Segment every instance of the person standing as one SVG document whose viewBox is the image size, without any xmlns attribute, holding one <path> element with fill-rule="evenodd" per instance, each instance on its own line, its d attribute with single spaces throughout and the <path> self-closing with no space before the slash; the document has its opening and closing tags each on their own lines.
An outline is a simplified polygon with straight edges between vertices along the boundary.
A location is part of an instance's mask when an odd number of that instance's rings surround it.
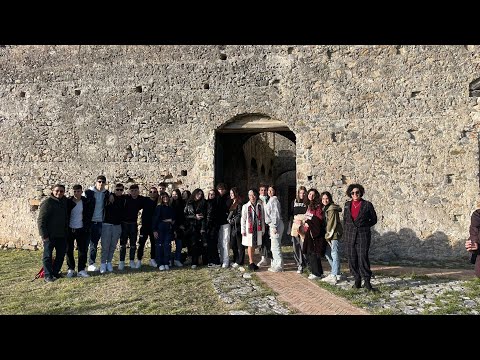
<svg viewBox="0 0 480 360">
<path fill-rule="evenodd" d="M 122 233 L 122 221 L 125 214 L 124 210 L 126 205 L 126 198 L 124 195 L 123 197 L 124 187 L 122 183 L 116 184 L 114 194 L 110 195 L 110 199 L 105 206 L 105 215 L 102 227 L 101 240 L 102 249 L 101 254 L 101 258 L 100 273 L 102 274 L 106 272 L 113 272 L 113 266 L 112 262 L 115 250 Z"/>
<path fill-rule="evenodd" d="M 206 262 L 208 263 L 208 267 L 220 267 L 219 246 L 220 248 L 219 235 L 219 228 L 220 230 L 219 220 L 223 215 L 219 213 L 220 203 L 218 199 L 219 195 L 215 189 L 210 189 L 208 193 L 206 217 L 206 232 L 204 235 L 206 238 L 206 251 Z"/>
<path fill-rule="evenodd" d="M 167 192 L 163 192 L 159 194 L 159 201 L 155 209 L 152 221 L 152 227 L 155 240 L 156 252 L 156 262 L 160 271 L 168 271 L 169 269 L 171 249 L 171 244 L 173 232 L 173 225 L 175 221 L 175 214 L 174 210 L 170 205 L 170 198 Z"/>
<path fill-rule="evenodd" d="M 149 191 L 149 197 L 142 197 L 143 204 L 142 205 L 141 225 L 139 239 L 139 243 L 137 251 L 137 257 L 136 268 L 139 269 L 141 268 L 141 263 L 143 258 L 145 245 L 148 238 L 150 239 L 150 266 L 157 268 L 158 266 L 155 260 L 155 239 L 153 234 L 152 225 L 152 219 L 155 209 L 157 205 L 159 195 L 158 191 L 156 187 L 152 186 Z"/>
<path fill-rule="evenodd" d="M 229 209 L 228 210 L 229 195 L 227 192 L 226 185 L 223 183 L 219 183 L 216 188 L 219 195 L 217 199 L 217 210 L 216 208 L 217 219 L 216 220 L 219 227 L 218 234 L 218 249 L 220 260 L 222 264 L 222 268 L 229 268 L 229 253 L 230 231 L 230 225 L 227 220 Z"/>
<path fill-rule="evenodd" d="M 475 265 L 475 275 L 480 278 L 480 257 L 477 256 L 479 252 L 480 232 L 480 201 L 477 205 L 478 208 L 473 212 L 471 216 L 471 220 L 469 228 L 469 234 L 470 234 L 469 238 L 465 243 L 465 247 L 471 254 L 470 262 Z"/>
<path fill-rule="evenodd" d="M 299 234 L 298 230 L 303 224 L 305 219 L 304 215 L 307 211 L 307 207 L 305 204 L 307 190 L 304 186 L 300 186 L 297 191 L 297 198 L 293 201 L 292 210 L 292 224 L 291 228 L 292 230 L 291 234 L 293 249 L 293 254 L 297 267 L 297 273 L 301 274 L 306 266 L 307 266 L 307 262 L 302 250 L 303 246 L 304 237 Z"/>
<path fill-rule="evenodd" d="M 189 248 L 188 253 L 192 256 L 191 269 L 197 269 L 199 256 L 204 253 L 203 241 L 205 237 L 204 234 L 206 231 L 206 216 L 207 206 L 203 191 L 197 187 L 192 193 L 184 209 L 185 219 L 185 237 Z"/>
<path fill-rule="evenodd" d="M 175 249 L 174 260 L 173 264 L 177 267 L 183 267 L 182 258 L 182 254 L 183 242 L 185 226 L 184 227 L 185 219 L 185 213 L 184 215 L 185 203 L 181 197 L 181 193 L 179 189 L 175 189 L 172 191 L 171 202 L 170 204 L 175 214 L 175 221 L 173 225 L 173 237 L 175 244 Z"/>
<path fill-rule="evenodd" d="M 241 225 L 240 223 L 242 210 L 242 203 L 237 186 L 230 189 L 230 200 L 229 212 L 227 220 L 230 225 L 230 248 L 232 249 L 233 255 L 232 268 L 236 268 L 244 265 L 245 255 L 245 248 L 242 244 Z"/>
<path fill-rule="evenodd" d="M 265 231 L 263 235 L 262 242 L 260 248 L 261 260 L 257 264 L 258 267 L 263 266 L 268 266 L 269 264 L 268 259 L 272 258 L 270 237 L 268 225 L 265 223 Z M 264 209 L 269 200 L 268 191 L 268 186 L 262 183 L 259 187 L 259 200 L 263 202 L 263 207 Z"/>
<path fill-rule="evenodd" d="M 73 196 L 67 200 L 67 205 L 69 221 L 69 225 L 66 248 L 67 266 L 68 266 L 67 277 L 74 277 L 75 275 L 74 242 L 77 241 L 78 255 L 78 277 L 89 277 L 88 273 L 86 272 L 87 254 L 88 245 L 87 240 L 93 213 L 93 207 L 89 203 L 86 197 L 82 196 L 82 186 L 78 184 L 73 186 Z"/>
<path fill-rule="evenodd" d="M 241 225 L 242 241 L 242 245 L 247 246 L 247 252 L 249 259 L 249 268 L 252 272 L 258 270 L 258 265 L 255 264 L 253 260 L 253 254 L 256 246 L 262 245 L 262 237 L 265 231 L 265 221 L 264 204 L 259 198 L 259 192 L 255 189 L 250 189 L 248 192 L 249 201 L 242 206 Z"/>
<path fill-rule="evenodd" d="M 97 176 L 95 185 L 85 191 L 85 197 L 87 198 L 89 205 L 94 209 L 93 211 L 90 230 L 88 236 L 89 249 L 88 260 L 89 265 L 87 269 L 89 271 L 96 271 L 100 269 L 95 266 L 98 243 L 100 239 L 104 217 L 104 208 L 109 199 L 110 193 L 105 187 L 106 183 L 106 177 L 102 175 Z"/>
<path fill-rule="evenodd" d="M 371 227 L 377 223 L 377 215 L 372 203 L 363 199 L 364 192 L 364 187 L 359 184 L 350 184 L 346 191 L 346 195 L 353 200 L 346 202 L 344 208 L 344 236 L 347 247 L 349 267 L 355 281 L 353 287 L 356 288 L 361 288 L 361 277 L 364 281 L 364 287 L 369 291 L 377 290 L 371 286 L 370 280 L 372 273 L 370 268 L 369 251 L 371 240 Z"/>
<path fill-rule="evenodd" d="M 68 230 L 68 225 L 67 202 L 64 196 L 65 192 L 65 186 L 57 183 L 52 189 L 51 195 L 41 203 L 37 222 L 39 233 L 42 239 L 44 248 L 42 260 L 45 274 L 44 281 L 49 283 L 60 277 L 60 271 L 65 257 L 66 245 Z M 55 259 L 52 264 L 53 251 L 55 248 L 56 254 Z"/>
<path fill-rule="evenodd" d="M 281 242 L 283 234 L 284 226 L 281 216 L 281 208 L 280 203 L 276 195 L 277 192 L 275 186 L 269 186 L 268 191 L 269 200 L 265 208 L 265 222 L 268 226 L 270 234 L 270 240 L 272 256 L 271 266 L 268 269 L 268 271 L 275 272 L 279 272 L 283 271 L 283 259 L 281 249 Z"/>
<path fill-rule="evenodd" d="M 326 191 L 320 194 L 323 207 L 324 222 L 326 227 L 325 238 L 328 244 L 326 250 L 325 255 L 331 267 L 331 273 L 326 277 L 320 280 L 334 285 L 341 279 L 340 270 L 340 256 L 339 241 L 341 238 L 343 230 L 339 215 L 342 211 L 341 207 L 334 203 L 330 192 Z"/>
</svg>

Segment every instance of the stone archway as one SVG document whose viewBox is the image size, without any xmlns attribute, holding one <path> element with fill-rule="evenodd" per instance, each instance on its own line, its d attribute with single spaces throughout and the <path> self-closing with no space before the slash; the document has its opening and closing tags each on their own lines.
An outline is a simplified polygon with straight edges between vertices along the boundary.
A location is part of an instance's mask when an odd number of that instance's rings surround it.
<svg viewBox="0 0 480 360">
<path fill-rule="evenodd" d="M 249 187 L 258 187 L 260 183 L 276 184 L 277 178 L 286 172 L 296 173 L 296 136 L 283 121 L 273 119 L 263 114 L 242 114 L 230 120 L 216 130 L 215 139 L 215 184 L 222 182 L 226 183 L 227 187 L 237 186 L 244 197 Z M 289 184 L 282 182 L 282 188 L 279 188 L 279 198 L 283 197 L 288 200 L 288 187 L 296 187 L 296 180 L 290 178 Z"/>
</svg>

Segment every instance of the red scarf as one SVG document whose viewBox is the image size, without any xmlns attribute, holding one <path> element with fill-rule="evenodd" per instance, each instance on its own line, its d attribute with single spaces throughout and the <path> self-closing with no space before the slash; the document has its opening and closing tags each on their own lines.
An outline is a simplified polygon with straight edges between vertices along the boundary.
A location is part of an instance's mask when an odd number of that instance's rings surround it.
<svg viewBox="0 0 480 360">
<path fill-rule="evenodd" d="M 248 231 L 249 233 L 253 233 L 253 216 L 257 216 L 257 231 L 262 231 L 262 223 L 261 206 L 258 202 L 256 205 L 257 205 L 257 212 L 255 213 L 254 207 L 250 202 L 248 209 L 248 227 L 249 225 Z"/>
</svg>

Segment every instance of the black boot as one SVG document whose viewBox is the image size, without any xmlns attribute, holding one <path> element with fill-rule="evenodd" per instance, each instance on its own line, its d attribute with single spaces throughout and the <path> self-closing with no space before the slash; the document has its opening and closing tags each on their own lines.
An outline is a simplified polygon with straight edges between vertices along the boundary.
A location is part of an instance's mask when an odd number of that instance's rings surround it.
<svg viewBox="0 0 480 360">
<path fill-rule="evenodd" d="M 353 286 L 352 287 L 352 288 L 357 289 L 361 288 L 361 278 L 356 278 Z"/>
<path fill-rule="evenodd" d="M 365 278 L 364 281 L 364 286 L 367 291 L 375 291 L 378 289 L 373 288 L 370 282 L 370 278 Z"/>
</svg>

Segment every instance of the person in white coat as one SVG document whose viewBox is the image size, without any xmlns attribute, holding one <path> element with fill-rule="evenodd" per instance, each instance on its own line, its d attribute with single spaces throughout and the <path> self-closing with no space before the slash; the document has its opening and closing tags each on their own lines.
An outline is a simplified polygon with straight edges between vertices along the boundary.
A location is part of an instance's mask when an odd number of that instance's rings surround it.
<svg viewBox="0 0 480 360">
<path fill-rule="evenodd" d="M 248 191 L 249 201 L 242 206 L 241 224 L 242 242 L 243 245 L 248 247 L 247 251 L 249 259 L 249 269 L 253 271 L 258 270 L 258 266 L 253 262 L 253 255 L 255 247 L 262 244 L 262 237 L 265 231 L 265 215 L 263 202 L 259 200 L 259 193 L 255 188 Z"/>
<path fill-rule="evenodd" d="M 284 224 L 281 217 L 281 208 L 280 203 L 276 195 L 277 192 L 275 186 L 270 186 L 268 189 L 269 202 L 265 205 L 265 221 L 269 228 L 271 244 L 272 260 L 271 265 L 268 271 L 275 272 L 279 272 L 283 271 L 283 261 L 281 249 L 281 242 L 284 229 Z"/>
</svg>

